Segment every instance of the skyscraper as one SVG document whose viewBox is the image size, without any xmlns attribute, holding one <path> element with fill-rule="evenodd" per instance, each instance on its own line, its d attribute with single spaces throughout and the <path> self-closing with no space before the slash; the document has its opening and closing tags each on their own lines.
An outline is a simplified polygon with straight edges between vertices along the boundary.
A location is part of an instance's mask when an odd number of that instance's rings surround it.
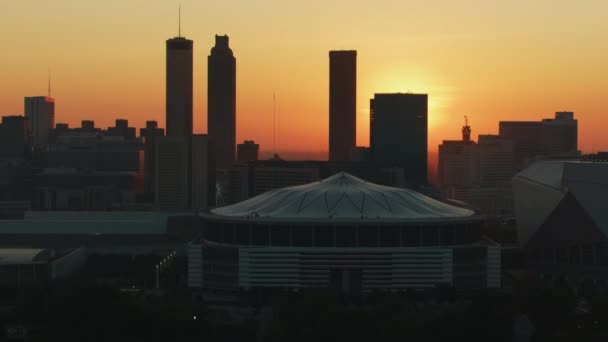
<svg viewBox="0 0 608 342">
<path fill-rule="evenodd" d="M 211 53 L 208 57 L 208 134 L 215 147 L 217 161 L 216 166 L 220 169 L 227 169 L 234 163 L 236 150 L 236 60 L 229 46 L 229 37 L 226 35 L 223 36 L 215 35 L 215 46 L 211 49 Z"/>
<path fill-rule="evenodd" d="M 356 65 L 357 51 L 329 51 L 330 63 L 329 108 L 329 161 L 348 161 L 351 150 L 356 146 Z"/>
<path fill-rule="evenodd" d="M 193 116 L 193 41 L 180 36 L 166 40 L 166 134 L 170 137 L 191 137 L 193 130 L 192 126 Z"/>
<path fill-rule="evenodd" d="M 407 94 L 395 93 L 393 94 L 376 94 L 370 102 L 370 140 L 372 159 L 375 164 L 382 167 L 404 167 L 405 182 L 411 186 L 418 186 L 427 184 L 427 138 L 428 94 Z"/>
<path fill-rule="evenodd" d="M 34 97 L 24 97 L 24 108 L 25 117 L 27 118 L 31 137 L 30 141 L 32 146 L 36 148 L 44 148 L 48 143 L 50 129 L 54 128 L 55 118 L 54 107 L 55 109 L 54 99 L 50 97 L 40 96 Z"/>
<path fill-rule="evenodd" d="M 578 123 L 574 116 L 574 112 L 555 112 L 555 119 L 543 119 L 541 126 L 541 151 L 544 155 L 555 156 L 560 156 L 576 154 L 578 153 Z"/>
</svg>

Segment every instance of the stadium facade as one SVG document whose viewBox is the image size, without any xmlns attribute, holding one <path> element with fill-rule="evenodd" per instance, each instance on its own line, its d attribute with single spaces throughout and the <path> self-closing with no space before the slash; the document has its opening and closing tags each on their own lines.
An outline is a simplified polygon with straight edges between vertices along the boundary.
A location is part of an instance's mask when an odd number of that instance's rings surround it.
<svg viewBox="0 0 608 342">
<path fill-rule="evenodd" d="M 500 288 L 500 246 L 482 239 L 481 232 L 483 217 L 469 209 L 444 203 L 410 190 L 377 185 L 342 172 L 318 182 L 273 190 L 234 205 L 214 209 L 202 215 L 203 235 L 189 245 L 189 286 L 194 289 L 236 291 L 258 288 L 289 288 L 330 287 L 349 293 L 369 292 L 375 290 L 397 290 L 430 288 L 441 285 L 453 286 L 458 289 Z"/>
<path fill-rule="evenodd" d="M 565 277 L 575 283 L 587 280 L 608 282 L 608 205 L 608 162 L 559 161 L 538 161 L 515 176 L 513 180 L 516 219 L 518 224 L 518 237 L 520 246 L 524 251 L 528 268 L 536 271 L 542 275 L 556 279 Z"/>
</svg>

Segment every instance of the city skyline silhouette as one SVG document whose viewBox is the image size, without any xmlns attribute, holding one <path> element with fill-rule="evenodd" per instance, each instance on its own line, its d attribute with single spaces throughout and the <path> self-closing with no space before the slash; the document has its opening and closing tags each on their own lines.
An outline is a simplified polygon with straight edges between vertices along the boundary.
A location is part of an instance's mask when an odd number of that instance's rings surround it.
<svg viewBox="0 0 608 342">
<path fill-rule="evenodd" d="M 231 46 L 240 59 L 237 77 L 237 143 L 250 138 L 259 143 L 263 156 L 272 150 L 273 96 L 276 92 L 279 121 L 277 131 L 278 150 L 317 155 L 328 153 L 328 50 L 353 49 L 358 50 L 357 146 L 368 146 L 369 118 L 368 102 L 376 92 L 409 92 L 429 94 L 429 152 L 435 151 L 443 139 L 457 139 L 464 114 L 470 117 L 473 135 L 498 133 L 498 120 L 538 120 L 560 110 L 573 110 L 581 120 L 580 148 L 587 153 L 608 148 L 608 143 L 602 140 L 604 106 L 602 102 L 606 68 L 599 67 L 607 49 L 598 44 L 608 31 L 597 15 L 605 5 L 596 2 L 586 7 L 551 2 L 552 16 L 539 23 L 530 22 L 532 16 L 550 8 L 547 2 L 532 8 L 520 2 L 500 7 L 503 11 L 481 6 L 477 12 L 466 12 L 474 3 L 455 9 L 450 4 L 415 6 L 411 9 L 427 20 L 413 18 L 410 22 L 393 20 L 385 29 L 376 24 L 395 17 L 388 9 L 403 10 L 402 5 L 386 2 L 377 5 L 383 10 L 355 4 L 347 15 L 339 16 L 342 1 L 324 8 L 316 1 L 302 7 L 302 16 L 295 17 L 295 5 L 275 6 L 269 3 L 254 10 L 245 4 L 227 5 L 214 4 L 204 5 L 183 0 L 181 34 L 194 41 L 194 99 L 193 120 L 195 133 L 207 133 L 206 59 L 215 34 L 229 34 Z M 7 38 L 6 61 L 0 68 L 8 81 L 0 94 L 0 112 L 5 115 L 22 114 L 22 97 L 46 94 L 48 66 L 53 70 L 53 95 L 56 99 L 56 121 L 76 126 L 83 119 L 95 120 L 100 127 L 109 127 L 115 117 L 126 117 L 135 127 L 144 127 L 145 120 L 155 120 L 164 128 L 164 41 L 178 34 L 178 3 L 167 3 L 160 10 L 127 4 L 120 8 L 117 2 L 96 5 L 93 13 L 90 5 L 67 7 L 67 3 L 59 2 L 52 8 L 43 6 L 49 15 L 45 24 L 27 25 L 31 18 L 23 17 L 28 28 Z M 575 19 L 566 34 L 560 20 L 571 13 L 585 14 L 585 23 Z M 25 13 L 31 4 L 8 4 L 4 13 Z M 440 25 L 434 17 L 451 10 L 455 12 L 445 17 L 446 24 Z M 314 29 L 304 23 L 314 13 L 319 14 Z M 35 54 L 21 41 L 35 41 L 39 53 Z M 253 10 L 259 20 L 241 20 L 248 10 Z M 336 27 L 352 27 L 352 33 L 341 29 L 331 30 L 333 15 Z M 58 53 L 75 45 L 82 47 L 69 54 Z M 559 46 L 568 47 L 556 55 L 550 51 Z M 12 19 L 7 17 L 1 25 L 11 25 Z M 525 22 L 525 28 L 509 24 Z M 137 18 L 129 15 L 138 8 Z M 354 25 L 359 19 L 367 25 Z M 112 20 L 102 21 L 104 14 Z M 210 20 L 210 12 L 218 17 Z"/>
</svg>

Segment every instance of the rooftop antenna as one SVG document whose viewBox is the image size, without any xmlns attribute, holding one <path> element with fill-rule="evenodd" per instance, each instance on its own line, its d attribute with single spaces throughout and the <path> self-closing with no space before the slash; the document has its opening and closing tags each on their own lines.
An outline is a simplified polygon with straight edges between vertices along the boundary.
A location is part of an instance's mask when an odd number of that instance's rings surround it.
<svg viewBox="0 0 608 342">
<path fill-rule="evenodd" d="M 51 96 L 51 76 L 50 65 L 48 68 L 48 88 L 47 90 L 49 99 Z"/>
<path fill-rule="evenodd" d="M 178 6 L 178 37 L 181 37 L 181 2 Z"/>
<path fill-rule="evenodd" d="M 276 147 L 276 94 L 277 93 L 273 92 L 273 146 L 274 154 L 278 153 L 277 152 Z"/>
</svg>

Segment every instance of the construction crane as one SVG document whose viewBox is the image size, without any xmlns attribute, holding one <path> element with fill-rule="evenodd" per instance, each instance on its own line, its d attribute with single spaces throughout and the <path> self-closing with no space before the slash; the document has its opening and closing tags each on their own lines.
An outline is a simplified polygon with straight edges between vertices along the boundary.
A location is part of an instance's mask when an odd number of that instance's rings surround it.
<svg viewBox="0 0 608 342">
<path fill-rule="evenodd" d="M 464 118 L 465 122 L 463 127 L 462 128 L 462 134 L 463 138 L 462 139 L 467 142 L 470 141 L 471 131 L 471 129 L 468 122 L 468 116 L 465 115 Z"/>
</svg>

